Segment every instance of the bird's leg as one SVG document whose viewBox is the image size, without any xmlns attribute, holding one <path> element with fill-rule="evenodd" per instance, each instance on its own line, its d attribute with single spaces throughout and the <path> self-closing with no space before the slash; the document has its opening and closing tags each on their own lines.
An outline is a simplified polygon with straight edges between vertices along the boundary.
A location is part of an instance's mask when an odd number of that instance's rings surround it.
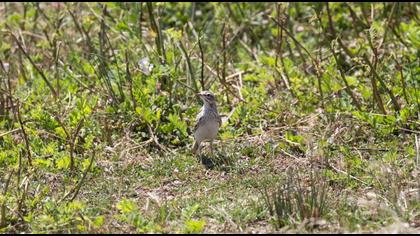
<svg viewBox="0 0 420 236">
<path fill-rule="evenodd" d="M 199 153 L 200 149 L 200 143 L 196 141 L 195 141 L 193 146 L 192 149 L 193 154 L 195 154 Z"/>
<path fill-rule="evenodd" d="M 210 143 L 210 151 L 213 156 L 213 140 L 211 140 Z"/>
</svg>

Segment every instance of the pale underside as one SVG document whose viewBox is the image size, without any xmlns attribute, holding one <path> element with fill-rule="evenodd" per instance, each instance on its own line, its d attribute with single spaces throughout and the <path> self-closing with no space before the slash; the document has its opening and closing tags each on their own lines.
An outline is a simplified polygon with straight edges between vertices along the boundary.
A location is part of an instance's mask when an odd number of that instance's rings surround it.
<svg viewBox="0 0 420 236">
<path fill-rule="evenodd" d="M 197 127 L 195 131 L 194 136 L 196 142 L 200 143 L 204 141 L 210 141 L 216 138 L 220 124 L 217 119 L 209 119 L 203 120 L 203 119 L 198 122 L 202 123 Z"/>
</svg>

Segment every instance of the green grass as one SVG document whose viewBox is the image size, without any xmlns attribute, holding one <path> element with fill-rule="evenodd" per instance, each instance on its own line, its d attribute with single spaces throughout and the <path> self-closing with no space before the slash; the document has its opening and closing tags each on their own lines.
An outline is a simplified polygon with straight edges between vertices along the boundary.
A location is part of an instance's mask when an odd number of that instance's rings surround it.
<svg viewBox="0 0 420 236">
<path fill-rule="evenodd" d="M 95 3 L 2 3 L 0 7 L 0 167 L 0 233 L 328 233 L 411 233 L 420 231 L 419 159 L 420 132 L 419 128 L 420 94 L 418 54 L 419 32 L 418 3 Z M 193 95 L 201 90 L 210 90 L 216 94 L 218 109 L 224 119 L 213 154 L 207 145 L 197 157 L 191 153 L 193 127 L 202 102 Z"/>
</svg>

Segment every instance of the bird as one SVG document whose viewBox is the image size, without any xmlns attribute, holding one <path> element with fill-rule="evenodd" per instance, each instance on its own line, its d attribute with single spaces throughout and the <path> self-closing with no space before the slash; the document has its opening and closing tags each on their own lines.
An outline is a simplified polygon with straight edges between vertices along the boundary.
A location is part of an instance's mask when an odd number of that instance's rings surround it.
<svg viewBox="0 0 420 236">
<path fill-rule="evenodd" d="M 199 114 L 197 116 L 196 121 L 193 132 L 194 132 L 194 143 L 192 149 L 193 154 L 197 154 L 200 150 L 200 146 L 203 141 L 210 141 L 210 149 L 213 153 L 213 141 L 217 136 L 218 131 L 222 123 L 222 121 L 217 109 L 216 99 L 214 94 L 208 91 L 202 91 L 196 94 L 204 103 Z"/>
</svg>

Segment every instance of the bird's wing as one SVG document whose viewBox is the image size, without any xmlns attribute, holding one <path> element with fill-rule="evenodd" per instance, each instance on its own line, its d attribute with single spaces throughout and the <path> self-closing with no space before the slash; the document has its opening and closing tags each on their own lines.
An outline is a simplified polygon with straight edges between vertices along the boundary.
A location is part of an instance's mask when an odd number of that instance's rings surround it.
<svg viewBox="0 0 420 236">
<path fill-rule="evenodd" d="M 194 127 L 194 133 L 200 125 L 202 125 L 203 122 L 205 122 L 205 118 L 206 119 L 202 112 L 200 112 L 197 117 L 197 121 Z M 215 114 L 217 117 L 217 121 L 219 125 L 220 128 L 222 124 L 222 120 L 220 116 L 221 115 Z"/>
<path fill-rule="evenodd" d="M 221 119 L 220 115 L 216 115 L 218 116 L 217 122 L 218 120 L 219 127 L 221 127 L 222 123 L 222 119 Z"/>
<path fill-rule="evenodd" d="M 201 124 L 204 120 L 204 118 L 205 117 L 201 116 L 197 119 L 197 121 L 194 127 L 194 132 L 196 132 L 196 131 Z"/>
<path fill-rule="evenodd" d="M 203 121 L 204 120 L 203 117 L 203 110 L 197 115 L 196 119 L 196 123 L 194 127 L 194 132 L 196 131 L 199 126 Z"/>
</svg>

